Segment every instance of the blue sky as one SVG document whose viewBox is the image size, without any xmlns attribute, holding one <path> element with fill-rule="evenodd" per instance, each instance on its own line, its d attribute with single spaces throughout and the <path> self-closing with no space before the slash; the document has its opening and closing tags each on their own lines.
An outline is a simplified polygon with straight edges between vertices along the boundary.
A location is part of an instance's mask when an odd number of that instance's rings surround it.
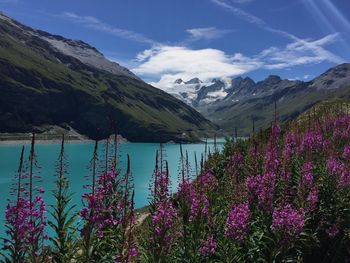
<svg viewBox="0 0 350 263">
<path fill-rule="evenodd" d="M 0 0 L 0 9 L 14 18 L 30 26 L 70 38 L 83 40 L 100 50 L 107 57 L 129 68 L 146 81 L 160 87 L 170 85 L 177 78 L 188 79 L 192 77 L 198 77 L 205 80 L 218 77 L 249 76 L 256 80 L 260 80 L 271 74 L 277 74 L 284 78 L 309 80 L 337 64 L 350 61 L 350 1 L 346 0 L 178 0 L 68 0 L 53 1 L 31 0 Z"/>
</svg>

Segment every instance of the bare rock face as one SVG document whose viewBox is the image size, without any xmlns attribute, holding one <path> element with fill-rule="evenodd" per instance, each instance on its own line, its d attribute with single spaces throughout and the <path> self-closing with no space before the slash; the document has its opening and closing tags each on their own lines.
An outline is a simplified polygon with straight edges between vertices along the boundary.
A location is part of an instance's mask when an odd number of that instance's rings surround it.
<svg viewBox="0 0 350 263">
<path fill-rule="evenodd" d="M 350 81 L 350 64 L 342 64 L 330 69 L 318 77 L 311 81 L 310 86 L 310 87 L 315 88 L 319 90 L 334 90 L 339 88 L 345 85 L 349 85 Z"/>
<path fill-rule="evenodd" d="M 33 37 L 37 37 L 49 43 L 56 51 L 68 56 L 75 58 L 84 64 L 88 65 L 97 69 L 106 71 L 113 74 L 122 76 L 126 76 L 138 79 L 138 77 L 129 70 L 122 66 L 117 63 L 110 61 L 104 57 L 105 56 L 95 48 L 84 42 L 80 40 L 75 40 L 67 39 L 61 36 L 49 34 L 49 33 L 40 30 L 36 30 L 21 24 L 18 22 L 7 16 L 3 13 L 0 13 L 0 20 L 5 21 L 20 30 L 22 34 Z"/>
<path fill-rule="evenodd" d="M 118 63 L 112 62 L 105 58 L 99 51 L 85 43 L 81 41 L 74 41 L 63 39 L 59 37 L 51 35 L 47 36 L 43 35 L 39 32 L 38 36 L 52 45 L 57 51 L 69 56 L 73 57 L 85 64 L 96 68 L 97 69 L 103 70 L 113 74 L 122 76 L 126 76 L 138 79 L 139 78 L 126 68 L 119 65 Z"/>
<path fill-rule="evenodd" d="M 178 79 L 174 81 L 174 84 L 180 84 L 184 83 L 182 79 Z"/>
<path fill-rule="evenodd" d="M 203 82 L 198 78 L 194 78 L 190 79 L 190 80 L 185 82 L 185 84 L 200 84 Z"/>
</svg>

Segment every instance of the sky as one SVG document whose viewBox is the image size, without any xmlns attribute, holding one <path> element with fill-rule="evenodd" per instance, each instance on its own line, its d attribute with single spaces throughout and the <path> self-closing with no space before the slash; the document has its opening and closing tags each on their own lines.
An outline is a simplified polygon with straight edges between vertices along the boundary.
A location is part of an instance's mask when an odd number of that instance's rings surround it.
<svg viewBox="0 0 350 263">
<path fill-rule="evenodd" d="M 53 1 L 31 0 L 0 0 L 0 10 L 26 25 L 69 38 L 82 40 L 97 48 L 109 59 L 127 67 L 144 80 L 160 88 L 168 88 L 178 78 L 186 80 L 197 77 L 204 81 L 208 81 L 214 78 L 229 78 L 239 76 L 248 76 L 257 81 L 265 79 L 269 75 L 279 75 L 283 78 L 304 80 L 308 81 L 334 66 L 341 63 L 350 62 L 350 0 L 170 0 L 67 0 Z"/>
</svg>

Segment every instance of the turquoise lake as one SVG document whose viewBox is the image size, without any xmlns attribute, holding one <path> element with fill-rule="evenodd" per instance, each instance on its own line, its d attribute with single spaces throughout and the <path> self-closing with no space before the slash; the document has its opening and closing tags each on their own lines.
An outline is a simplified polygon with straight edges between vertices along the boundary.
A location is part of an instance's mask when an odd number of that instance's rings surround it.
<svg viewBox="0 0 350 263">
<path fill-rule="evenodd" d="M 124 173 L 128 153 L 131 161 L 131 171 L 134 178 L 135 192 L 135 207 L 139 208 L 148 204 L 149 196 L 149 185 L 154 169 L 156 152 L 159 148 L 159 144 L 151 143 L 124 143 L 120 145 L 120 167 Z M 73 202 L 79 207 L 81 207 L 81 196 L 84 191 L 83 186 L 87 183 L 85 176 L 90 173 L 87 167 L 92 156 L 93 144 L 85 143 L 80 144 L 66 144 L 65 147 L 69 165 L 68 170 L 71 190 L 74 194 Z M 13 178 L 18 168 L 21 145 L 0 145 L 0 228 L 0 237 L 4 237 L 5 210 L 9 198 L 11 197 L 9 193 Z M 48 209 L 52 202 L 51 192 L 54 188 L 54 165 L 59 153 L 60 148 L 60 144 L 38 144 L 35 148 L 39 167 L 43 182 L 40 186 L 45 188 L 44 198 Z M 169 164 L 169 170 L 172 183 L 172 192 L 175 192 L 177 187 L 178 170 L 180 154 L 180 148 L 178 144 L 164 144 L 165 154 L 165 158 Z M 193 174 L 195 174 L 195 152 L 199 165 L 201 153 L 204 154 L 205 144 L 184 144 L 183 150 L 188 152 L 190 164 L 192 168 Z M 25 145 L 25 156 L 28 157 L 30 145 Z M 217 144 L 220 150 L 223 146 L 224 140 L 218 140 Z M 214 146 L 211 140 L 208 144 L 208 148 L 213 152 Z"/>
</svg>

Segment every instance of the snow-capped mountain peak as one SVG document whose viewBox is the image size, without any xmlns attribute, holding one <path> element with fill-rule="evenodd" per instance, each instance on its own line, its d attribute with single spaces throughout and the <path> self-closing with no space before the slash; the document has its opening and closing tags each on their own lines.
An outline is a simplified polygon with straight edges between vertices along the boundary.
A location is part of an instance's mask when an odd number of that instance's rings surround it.
<svg viewBox="0 0 350 263">
<path fill-rule="evenodd" d="M 185 82 L 185 84 L 199 84 L 204 83 L 198 78 L 194 78 L 190 79 L 190 80 Z"/>
<path fill-rule="evenodd" d="M 211 103 L 220 100 L 224 99 L 228 94 L 227 90 L 230 89 L 232 80 L 228 78 L 218 78 L 207 81 L 203 81 L 196 77 L 186 81 L 180 78 L 175 80 L 172 87 L 166 89 L 167 92 L 182 100 L 186 103 L 192 106 L 197 107 L 195 106 Z"/>
<path fill-rule="evenodd" d="M 175 79 L 174 84 L 182 84 L 185 82 L 180 78 L 176 80 Z"/>
</svg>

